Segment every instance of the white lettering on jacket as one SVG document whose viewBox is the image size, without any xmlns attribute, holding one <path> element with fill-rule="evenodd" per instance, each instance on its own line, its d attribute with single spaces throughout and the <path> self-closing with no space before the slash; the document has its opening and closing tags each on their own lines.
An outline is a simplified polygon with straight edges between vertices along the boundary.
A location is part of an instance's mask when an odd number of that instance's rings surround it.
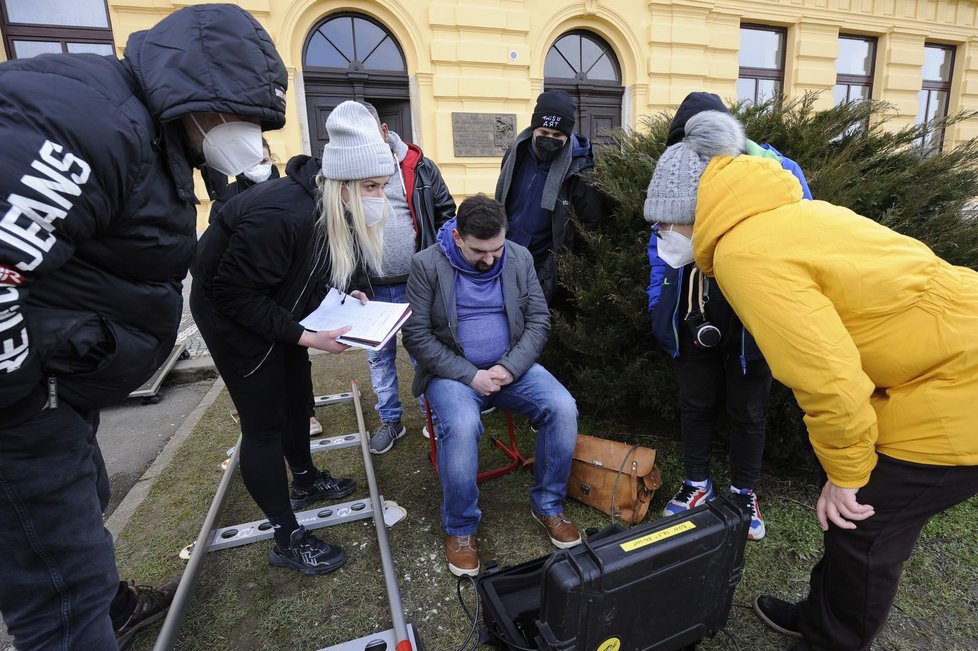
<svg viewBox="0 0 978 651">
<path fill-rule="evenodd" d="M 26 327 L 21 326 L 18 331 L 4 337 L 0 346 L 0 373 L 8 373 L 19 369 L 28 353 L 28 337 Z M 12 287 L 0 287 L 0 328 L 0 332 L 8 332 L 23 322 L 23 317 L 16 309 L 16 304 L 19 298 L 19 291 Z"/>
<path fill-rule="evenodd" d="M 0 240 L 26 257 L 13 265 L 21 271 L 32 271 L 43 262 L 44 256 L 55 244 L 55 222 L 65 218 L 73 206 L 73 198 L 81 195 L 81 187 L 90 179 L 91 167 L 87 162 L 73 154 L 65 152 L 62 145 L 46 140 L 38 152 L 38 157 L 29 166 L 44 176 L 26 174 L 21 177 L 22 193 L 11 193 L 6 199 L 10 207 L 0 221 Z M 0 282 L 0 374 L 18 370 L 28 355 L 28 333 L 19 306 L 20 293 L 11 282 Z"/>
</svg>

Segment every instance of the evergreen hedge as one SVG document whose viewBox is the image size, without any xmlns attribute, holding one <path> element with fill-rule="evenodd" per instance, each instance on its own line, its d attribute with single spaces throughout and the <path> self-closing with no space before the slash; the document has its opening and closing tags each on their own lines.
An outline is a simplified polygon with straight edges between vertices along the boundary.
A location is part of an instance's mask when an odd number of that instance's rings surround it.
<svg viewBox="0 0 978 651">
<path fill-rule="evenodd" d="M 677 393 L 668 359 L 651 334 L 646 294 L 649 270 L 646 251 L 650 228 L 641 215 L 646 191 L 655 163 L 663 151 L 671 113 L 645 117 L 642 132 L 617 131 L 612 145 L 602 147 L 596 154 L 595 183 L 610 200 L 611 209 L 597 233 L 580 233 L 576 249 L 558 260 L 563 297 L 553 306 L 553 329 L 543 362 L 569 386 L 584 414 L 633 422 L 678 421 Z M 978 196 L 978 138 L 943 152 L 926 155 L 915 144 L 925 130 L 940 129 L 978 114 L 971 112 L 894 132 L 882 129 L 893 108 L 878 102 L 850 103 L 826 110 L 815 110 L 816 94 L 793 99 L 776 98 L 759 105 L 738 105 L 731 110 L 744 124 L 748 137 L 759 143 L 769 143 L 800 164 L 809 181 L 814 198 L 840 205 L 926 243 L 939 255 L 954 264 L 978 268 L 978 222 L 972 204 Z M 811 458 L 800 410 L 789 390 L 775 382 L 769 410 L 767 458 L 790 461 Z"/>
</svg>

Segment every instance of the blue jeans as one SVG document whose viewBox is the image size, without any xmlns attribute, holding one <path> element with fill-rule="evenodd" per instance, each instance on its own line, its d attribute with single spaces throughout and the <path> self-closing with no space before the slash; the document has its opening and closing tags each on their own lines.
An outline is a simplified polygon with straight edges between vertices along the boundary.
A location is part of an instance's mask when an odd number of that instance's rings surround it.
<svg viewBox="0 0 978 651">
<path fill-rule="evenodd" d="M 44 410 L 19 425 L 0 425 L 0 543 L 0 611 L 18 649 L 116 649 L 116 641 L 108 609 L 119 587 L 111 534 L 104 528 L 102 514 L 110 494 L 105 467 L 95 436 L 98 425 L 98 411 L 82 414 L 62 402 L 59 408 Z"/>
<path fill-rule="evenodd" d="M 368 363 L 372 386 L 377 399 L 375 407 L 382 422 L 396 422 L 402 420 L 403 410 L 399 398 L 397 369 L 396 364 L 396 336 L 392 338 L 380 351 L 368 351 Z M 387 285 L 377 285 L 373 287 L 374 295 L 371 300 L 392 303 L 406 303 L 405 291 L 406 283 Z M 409 356 L 412 366 L 416 365 L 415 360 Z M 424 414 L 423 401 L 420 410 Z"/>
<path fill-rule="evenodd" d="M 534 364 L 524 375 L 494 394 L 483 397 L 466 384 L 445 378 L 432 378 L 425 389 L 425 394 L 433 410 L 439 414 L 438 445 L 438 468 L 443 491 L 442 526 L 447 535 L 459 536 L 475 534 L 481 518 L 476 478 L 478 471 L 478 448 L 483 432 L 480 410 L 493 406 L 525 416 L 538 428 L 534 469 L 535 481 L 530 493 L 532 510 L 540 515 L 555 515 L 562 512 L 577 434 L 577 410 L 575 401 L 568 391 L 542 366 Z"/>
</svg>

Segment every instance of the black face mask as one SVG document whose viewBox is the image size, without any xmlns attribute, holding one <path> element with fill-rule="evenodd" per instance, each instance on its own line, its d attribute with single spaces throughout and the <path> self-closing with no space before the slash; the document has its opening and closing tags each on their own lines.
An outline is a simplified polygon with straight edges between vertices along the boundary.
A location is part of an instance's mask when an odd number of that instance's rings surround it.
<svg viewBox="0 0 978 651">
<path fill-rule="evenodd" d="M 558 138 L 543 136 L 533 136 L 533 142 L 534 152 L 539 160 L 543 162 L 550 162 L 554 160 L 565 145 L 566 141 Z"/>
</svg>

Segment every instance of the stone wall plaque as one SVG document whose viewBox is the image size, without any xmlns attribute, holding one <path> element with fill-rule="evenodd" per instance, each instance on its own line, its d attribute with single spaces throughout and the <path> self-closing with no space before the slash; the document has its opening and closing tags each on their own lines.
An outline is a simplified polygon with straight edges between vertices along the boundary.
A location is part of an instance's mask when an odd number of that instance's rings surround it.
<svg viewBox="0 0 978 651">
<path fill-rule="evenodd" d="M 502 156 L 507 148 L 511 145 L 516 135 L 516 114 L 452 112 L 454 155 L 460 157 Z"/>
</svg>

